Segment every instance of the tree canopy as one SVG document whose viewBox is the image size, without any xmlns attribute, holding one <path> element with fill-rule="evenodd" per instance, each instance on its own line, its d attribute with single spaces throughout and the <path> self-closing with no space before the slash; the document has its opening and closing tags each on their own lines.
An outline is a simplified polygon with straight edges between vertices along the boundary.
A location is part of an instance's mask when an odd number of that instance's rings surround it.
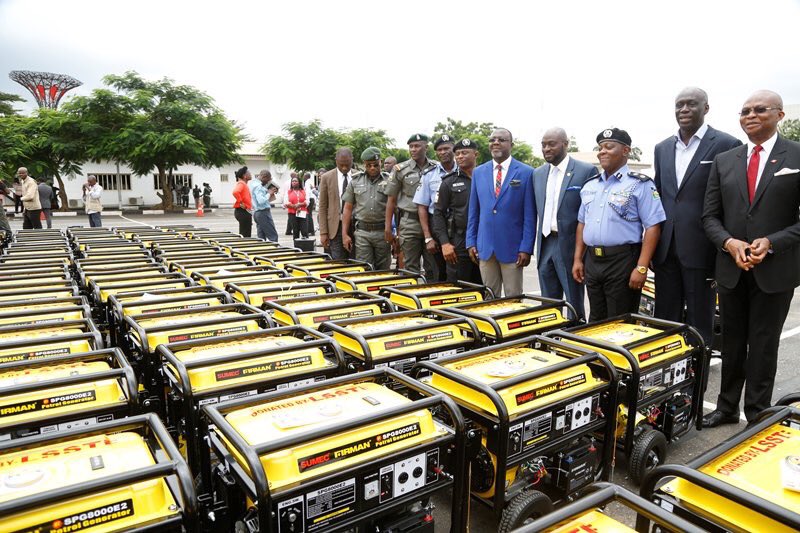
<svg viewBox="0 0 800 533">
<path fill-rule="evenodd" d="M 435 125 L 434 130 L 436 136 L 447 134 L 456 140 L 468 138 L 476 143 L 478 147 L 478 164 L 489 161 L 491 156 L 487 141 L 491 133 L 497 126 L 488 122 L 471 122 L 467 123 L 448 117 L 444 123 L 440 122 Z M 536 167 L 544 164 L 544 160 L 534 155 L 532 146 L 522 140 L 515 138 L 511 156 L 518 160 Z"/>
<path fill-rule="evenodd" d="M 787 119 L 782 121 L 779 127 L 779 134 L 788 139 L 793 141 L 800 142 L 800 120 L 796 119 Z"/>
<path fill-rule="evenodd" d="M 0 117 L 10 116 L 19 114 L 19 111 L 13 107 L 13 103 L 26 101 L 21 97 L 15 94 L 7 93 L 0 91 Z"/>
</svg>

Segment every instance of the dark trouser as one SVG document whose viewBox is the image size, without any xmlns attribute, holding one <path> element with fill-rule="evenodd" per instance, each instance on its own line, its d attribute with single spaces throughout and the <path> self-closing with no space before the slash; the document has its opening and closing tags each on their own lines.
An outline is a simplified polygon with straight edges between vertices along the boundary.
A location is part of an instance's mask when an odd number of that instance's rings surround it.
<svg viewBox="0 0 800 533">
<path fill-rule="evenodd" d="M 188 208 L 189 204 L 189 199 L 188 195 L 182 195 L 182 205 L 184 208 Z"/>
<path fill-rule="evenodd" d="M 209 196 L 203 196 L 204 208 L 209 208 L 211 205 L 211 197 Z"/>
<path fill-rule="evenodd" d="M 751 272 L 742 272 L 738 283 L 734 289 L 718 288 L 722 323 L 722 362 L 720 392 L 717 402 L 717 409 L 728 415 L 738 415 L 741 394 L 744 387 L 744 412 L 748 421 L 753 420 L 758 413 L 771 405 L 775 377 L 780 336 L 793 296 L 793 290 L 770 294 L 760 290 Z"/>
<path fill-rule="evenodd" d="M 89 222 L 90 227 L 102 227 L 101 216 L 101 212 L 97 212 L 95 213 L 88 214 Z"/>
<path fill-rule="evenodd" d="M 682 266 L 674 252 L 675 247 L 671 246 L 663 263 L 655 265 L 655 284 L 656 288 L 655 317 L 676 322 L 686 323 L 696 328 L 703 338 L 707 346 L 711 345 L 713 334 L 713 328 L 715 308 L 715 292 L 711 285 L 711 279 L 714 274 L 703 269 L 693 269 Z"/>
<path fill-rule="evenodd" d="M 254 219 L 257 226 L 257 234 L 258 238 L 269 241 L 276 242 L 278 241 L 278 234 L 271 213 L 271 209 L 262 209 L 254 212 Z"/>
<path fill-rule="evenodd" d="M 234 215 L 239 224 L 239 232 L 242 236 L 246 238 L 250 238 L 252 234 L 252 216 L 246 209 L 239 207 L 240 208 L 235 208 Z"/>
<path fill-rule="evenodd" d="M 52 228 L 52 209 L 50 208 L 43 208 L 42 211 L 44 214 L 47 228 L 49 229 Z"/>
<path fill-rule="evenodd" d="M 329 239 L 329 247 L 324 251 L 331 255 L 332 259 L 337 260 L 346 259 L 355 257 L 355 249 L 356 251 L 354 232 L 353 228 L 355 224 L 351 222 L 350 229 L 350 236 L 354 244 L 349 251 L 344 248 L 342 238 L 342 225 L 340 220 L 338 227 L 336 236 Z"/>
<path fill-rule="evenodd" d="M 40 216 L 42 210 L 33 210 L 25 209 L 23 213 L 23 229 L 40 229 L 42 228 Z"/>
<path fill-rule="evenodd" d="M 24 209 L 23 204 L 20 196 L 15 195 L 14 198 L 15 210 L 15 214 L 20 212 L 25 210 Z"/>
<path fill-rule="evenodd" d="M 641 290 L 630 289 L 628 285 L 631 274 L 637 265 L 641 245 L 624 245 L 620 247 L 613 247 L 614 251 L 609 252 L 603 257 L 597 257 L 593 252 L 591 246 L 587 251 L 584 261 L 585 267 L 585 278 L 590 308 L 589 322 L 595 321 L 628 313 L 638 312 L 641 295 Z"/>
<path fill-rule="evenodd" d="M 315 229 L 313 219 L 313 210 L 309 209 L 306 220 L 307 220 L 307 224 L 306 228 L 309 235 L 314 235 L 315 233 Z"/>
<path fill-rule="evenodd" d="M 541 241 L 540 256 L 537 260 L 537 268 L 542 297 L 560 299 L 565 298 L 575 309 L 581 319 L 585 318 L 584 291 L 584 285 L 576 282 L 572 276 L 572 258 L 569 258 L 569 264 L 567 264 L 560 250 L 558 237 L 557 233 L 550 233 L 549 237 L 538 236 Z"/>
<path fill-rule="evenodd" d="M 292 229 L 293 238 L 298 239 L 301 233 L 304 239 L 308 237 L 307 226 L 304 218 L 297 218 L 296 214 L 290 214 L 288 215 L 289 219 L 289 225 Z"/>
<path fill-rule="evenodd" d="M 440 249 L 439 251 L 433 254 L 433 258 L 436 269 L 436 281 L 446 281 L 447 277 L 447 264 Z"/>
<path fill-rule="evenodd" d="M 457 232 L 451 239 L 451 243 L 455 248 L 458 260 L 456 264 L 446 263 L 446 282 L 464 281 L 479 284 L 483 284 L 479 266 L 471 260 L 465 246 L 465 236 L 464 232 Z"/>
</svg>

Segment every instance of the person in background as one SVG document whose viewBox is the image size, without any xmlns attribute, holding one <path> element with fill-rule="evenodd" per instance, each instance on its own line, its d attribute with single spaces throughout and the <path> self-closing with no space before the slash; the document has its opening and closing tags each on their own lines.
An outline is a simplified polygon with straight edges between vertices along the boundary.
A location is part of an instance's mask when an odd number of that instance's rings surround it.
<svg viewBox="0 0 800 533">
<path fill-rule="evenodd" d="M 42 212 L 48 229 L 52 228 L 52 207 L 51 200 L 53 195 L 53 191 L 43 178 L 37 178 L 38 184 L 37 185 Z"/>
<path fill-rule="evenodd" d="M 275 198 L 274 186 L 272 183 L 272 177 L 269 170 L 261 170 L 257 179 L 250 181 L 250 188 L 254 212 L 253 217 L 256 223 L 257 229 L 257 237 L 261 239 L 274 242 L 278 242 L 278 235 L 271 212 L 271 203 Z"/>
<path fill-rule="evenodd" d="M 320 241 L 326 253 L 330 254 L 332 258 L 336 260 L 354 257 L 354 248 L 351 253 L 343 247 L 341 216 L 344 204 L 342 197 L 352 176 L 353 156 L 350 148 L 344 147 L 338 149 L 335 155 L 335 168 L 322 174 L 319 178 L 319 217 Z M 355 229 L 351 227 L 351 232 Z"/>
<path fill-rule="evenodd" d="M 90 227 L 102 227 L 101 213 L 103 208 L 101 200 L 103 189 L 98 183 L 95 175 L 87 175 L 87 182 L 82 186 L 84 204 L 86 213 L 89 219 Z"/>
<path fill-rule="evenodd" d="M 207 209 L 211 207 L 211 197 L 212 189 L 208 183 L 203 183 L 203 197 L 204 207 Z"/>
<path fill-rule="evenodd" d="M 189 204 L 189 197 L 190 189 L 188 185 L 189 184 L 184 184 L 181 189 L 181 201 L 182 207 L 187 208 L 188 208 Z"/>
<path fill-rule="evenodd" d="M 308 203 L 307 230 L 308 234 L 313 236 L 316 232 L 315 231 L 313 219 L 313 212 L 316 206 L 317 195 L 315 195 L 316 187 L 315 188 L 313 178 L 309 172 L 305 172 L 303 175 L 303 183 L 304 189 Z"/>
<path fill-rule="evenodd" d="M 23 191 L 21 182 L 19 178 L 14 178 L 13 183 L 13 197 L 15 208 L 15 214 L 18 214 L 23 211 L 22 200 Z"/>
<path fill-rule="evenodd" d="M 28 174 L 27 168 L 21 166 L 18 170 L 18 176 L 20 180 L 22 188 L 22 194 L 21 198 L 23 205 L 23 229 L 42 229 L 40 217 L 41 213 L 41 205 L 39 199 L 39 195 L 38 186 L 35 179 Z"/>
<path fill-rule="evenodd" d="M 389 173 L 391 173 L 392 170 L 397 163 L 397 159 L 393 156 L 389 156 L 384 160 L 383 167 L 384 172 Z"/>
<path fill-rule="evenodd" d="M 252 234 L 252 217 L 251 213 L 253 208 L 251 195 L 248 183 L 252 177 L 246 166 L 237 170 L 235 174 L 237 182 L 233 189 L 232 193 L 234 198 L 234 214 L 239 226 L 239 233 L 246 238 L 250 238 Z"/>
<path fill-rule="evenodd" d="M 292 225 L 296 220 L 290 217 L 287 220 L 287 225 L 285 235 L 293 235 L 293 231 L 294 229 Z M 296 178 L 299 179 L 297 172 L 292 171 L 290 174 L 290 178 L 289 185 L 286 190 L 288 192 L 289 189 L 291 189 L 291 181 Z M 285 198 L 285 192 L 284 195 Z M 302 187 L 302 182 L 301 185 Z"/>
<path fill-rule="evenodd" d="M 13 200 L 13 192 L 9 190 L 5 182 L 0 179 L 0 230 L 10 231 L 10 227 L 6 213 L 5 208 L 4 202 L 2 197 L 5 196 L 5 197 Z"/>
<path fill-rule="evenodd" d="M 199 210 L 200 206 L 200 200 L 202 193 L 199 187 L 195 184 L 193 190 L 192 188 L 192 193 L 195 203 L 195 209 Z"/>
<path fill-rule="evenodd" d="M 304 220 L 308 216 L 307 201 L 304 190 L 300 182 L 300 179 L 295 173 L 290 182 L 290 188 L 285 192 L 283 204 L 287 209 L 289 217 L 289 224 L 292 229 L 294 239 L 298 239 L 301 233 L 304 238 L 308 238 L 307 227 Z"/>
</svg>

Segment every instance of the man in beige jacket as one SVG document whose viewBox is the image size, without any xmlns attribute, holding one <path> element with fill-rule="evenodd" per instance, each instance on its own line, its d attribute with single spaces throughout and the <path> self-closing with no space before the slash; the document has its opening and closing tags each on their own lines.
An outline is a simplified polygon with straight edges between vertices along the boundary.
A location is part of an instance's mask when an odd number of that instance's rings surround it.
<svg viewBox="0 0 800 533">
<path fill-rule="evenodd" d="M 28 170 L 24 167 L 20 167 L 17 174 L 21 182 L 22 187 L 23 219 L 23 229 L 41 229 L 41 206 L 39 198 L 38 184 L 35 179 L 28 174 Z"/>
</svg>

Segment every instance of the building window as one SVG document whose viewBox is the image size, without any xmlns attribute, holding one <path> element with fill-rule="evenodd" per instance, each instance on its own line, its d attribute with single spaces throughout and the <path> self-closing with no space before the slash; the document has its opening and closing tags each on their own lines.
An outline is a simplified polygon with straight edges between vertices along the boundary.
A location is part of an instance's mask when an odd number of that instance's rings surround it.
<svg viewBox="0 0 800 533">
<path fill-rule="evenodd" d="M 226 174 L 220 174 L 220 182 L 222 182 L 226 183 L 229 181 L 227 172 Z"/>
<path fill-rule="evenodd" d="M 117 174 L 98 174 L 96 173 L 91 175 L 93 175 L 97 178 L 98 182 L 103 189 L 112 191 L 114 190 L 118 190 L 117 185 Z M 120 175 L 121 186 L 119 190 L 131 190 L 131 174 L 121 174 Z"/>
<path fill-rule="evenodd" d="M 172 174 L 173 188 L 182 186 L 186 185 L 191 189 L 193 185 L 192 178 L 192 174 Z M 153 175 L 154 183 L 154 189 L 158 190 L 161 188 L 159 182 L 159 177 L 158 173 Z M 169 175 L 167 173 L 167 179 L 169 179 Z"/>
</svg>

